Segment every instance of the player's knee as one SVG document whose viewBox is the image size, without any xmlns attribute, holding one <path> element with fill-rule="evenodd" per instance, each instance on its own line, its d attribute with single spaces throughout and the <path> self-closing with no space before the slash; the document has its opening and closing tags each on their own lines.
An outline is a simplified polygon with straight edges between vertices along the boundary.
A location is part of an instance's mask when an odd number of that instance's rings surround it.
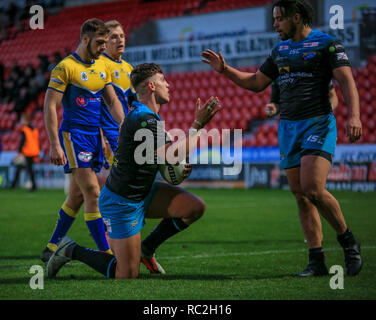
<svg viewBox="0 0 376 320">
<path fill-rule="evenodd" d="M 84 197 L 83 197 L 82 193 L 79 193 L 75 194 L 69 194 L 68 198 L 66 202 L 68 206 L 72 209 L 77 210 L 79 210 L 84 201 Z"/>
<path fill-rule="evenodd" d="M 294 194 L 295 197 L 298 205 L 299 207 L 307 205 L 310 201 L 308 197 L 302 192 L 298 192 Z"/>
<path fill-rule="evenodd" d="M 100 193 L 98 186 L 88 186 L 85 191 L 85 196 L 84 194 L 85 201 L 98 201 Z"/>
<path fill-rule="evenodd" d="M 303 190 L 305 197 L 306 197 L 313 203 L 321 202 L 320 201 L 322 193 L 321 191 L 316 188 L 306 188 Z"/>
<path fill-rule="evenodd" d="M 138 277 L 139 273 L 139 266 L 135 267 L 129 266 L 128 267 L 123 269 L 121 268 L 117 268 L 116 271 L 115 278 L 118 279 L 134 279 Z"/>
<path fill-rule="evenodd" d="M 201 218 L 203 215 L 206 209 L 206 205 L 204 201 L 201 199 L 197 198 L 191 208 L 191 218 L 195 221 Z"/>
</svg>

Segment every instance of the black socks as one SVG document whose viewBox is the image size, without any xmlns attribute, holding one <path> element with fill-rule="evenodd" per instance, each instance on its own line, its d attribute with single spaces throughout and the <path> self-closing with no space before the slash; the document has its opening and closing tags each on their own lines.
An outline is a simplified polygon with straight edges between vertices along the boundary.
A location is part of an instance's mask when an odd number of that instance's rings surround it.
<svg viewBox="0 0 376 320">
<path fill-rule="evenodd" d="M 152 232 L 148 235 L 146 239 L 143 240 L 142 245 L 143 252 L 147 255 L 152 255 L 155 251 L 159 245 L 172 236 L 183 230 L 189 226 L 183 222 L 181 218 L 165 218 L 160 222 Z"/>
<path fill-rule="evenodd" d="M 116 264 L 116 260 L 115 256 L 104 252 L 91 249 L 80 246 L 76 244 L 68 247 L 65 252 L 66 256 L 71 258 L 72 260 L 76 260 L 80 261 L 84 263 L 95 270 L 99 272 L 108 278 L 115 278 Z"/>
</svg>

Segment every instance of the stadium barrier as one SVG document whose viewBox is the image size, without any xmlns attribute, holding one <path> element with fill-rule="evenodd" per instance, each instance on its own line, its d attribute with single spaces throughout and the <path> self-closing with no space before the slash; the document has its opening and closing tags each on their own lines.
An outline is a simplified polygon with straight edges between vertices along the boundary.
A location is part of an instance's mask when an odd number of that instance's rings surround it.
<svg viewBox="0 0 376 320">
<path fill-rule="evenodd" d="M 279 147 L 245 147 L 240 150 L 241 158 L 234 156 L 240 153 L 234 148 L 227 153 L 213 148 L 198 150 L 195 154 L 197 158 L 192 159 L 194 164 L 192 174 L 181 186 L 186 187 L 231 188 L 270 188 L 289 189 L 284 170 L 279 168 Z M 369 192 L 376 191 L 376 144 L 356 144 L 354 145 L 338 145 L 333 160 L 333 166 L 328 177 L 327 186 L 328 190 L 339 190 Z M 36 182 L 39 188 L 59 188 L 64 189 L 66 182 L 62 167 L 58 167 L 51 164 L 34 164 Z M 0 163 L 0 182 L 2 187 L 8 187 L 13 178 L 15 171 L 15 167 L 11 165 L 12 156 L 3 154 Z M 20 177 L 20 186 L 24 187 L 28 185 L 27 173 L 23 171 Z M 108 172 L 101 172 L 98 177 L 104 181 Z M 237 165 L 229 162 L 229 158 L 235 159 Z M 200 158 L 206 160 L 200 162 Z M 157 178 L 161 180 L 159 173 Z"/>
</svg>

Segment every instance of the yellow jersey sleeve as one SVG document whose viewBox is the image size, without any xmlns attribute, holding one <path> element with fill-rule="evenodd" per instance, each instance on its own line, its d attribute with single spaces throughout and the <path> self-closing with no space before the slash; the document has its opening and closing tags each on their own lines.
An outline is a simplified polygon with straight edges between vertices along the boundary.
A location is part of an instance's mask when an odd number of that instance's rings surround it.
<svg viewBox="0 0 376 320">
<path fill-rule="evenodd" d="M 133 70 L 134 69 L 132 65 L 127 62 L 123 60 L 126 64 L 127 70 L 128 68 L 128 72 L 129 82 L 130 80 L 130 75 Z M 133 87 L 131 83 L 130 82 L 130 87 L 133 93 L 135 93 L 135 89 Z"/>
<path fill-rule="evenodd" d="M 47 88 L 51 88 L 63 93 L 65 92 L 67 86 L 70 82 L 70 71 L 68 65 L 64 62 L 66 61 L 62 61 L 52 70 L 49 83 Z"/>
<path fill-rule="evenodd" d="M 108 64 L 104 62 L 106 75 L 105 85 L 111 84 L 113 82 L 112 77 L 111 69 L 109 65 Z"/>
</svg>

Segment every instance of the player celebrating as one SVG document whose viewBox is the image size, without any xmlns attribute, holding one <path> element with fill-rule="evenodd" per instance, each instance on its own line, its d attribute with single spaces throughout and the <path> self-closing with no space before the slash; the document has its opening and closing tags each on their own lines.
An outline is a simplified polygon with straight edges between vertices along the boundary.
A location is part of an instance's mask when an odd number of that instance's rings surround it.
<svg viewBox="0 0 376 320">
<path fill-rule="evenodd" d="M 121 57 L 124 52 L 125 42 L 125 37 L 123 29 L 120 23 L 114 20 L 104 23 L 109 30 L 109 35 L 105 52 L 102 54 L 100 59 L 106 64 L 111 73 L 112 83 L 116 93 L 123 106 L 123 109 L 125 116 L 128 112 L 128 108 L 129 100 L 136 100 L 134 89 L 132 88 L 129 76 L 133 69 L 131 65 L 122 59 Z M 106 150 L 105 154 L 106 160 L 110 166 L 113 164 L 113 157 L 118 144 L 119 130 L 119 125 L 112 118 L 104 101 L 102 102 L 101 127 L 105 138 Z M 144 263 L 151 273 L 164 273 L 164 270 L 156 260 L 154 255 L 145 253 L 145 246 L 141 246 L 144 250 L 141 251 L 141 262 Z"/>
<path fill-rule="evenodd" d="M 337 200 L 325 189 L 326 181 L 331 165 L 336 143 L 336 125 L 328 97 L 328 85 L 333 76 L 338 82 L 349 110 L 349 117 L 346 131 L 351 143 L 359 139 L 362 133 L 359 110 L 359 98 L 348 58 L 342 45 L 331 36 L 316 30 L 312 30 L 309 26 L 312 20 L 312 9 L 303 0 L 280 0 L 273 5 L 274 27 L 283 41 L 276 45 L 267 59 L 256 73 L 241 72 L 227 65 L 222 55 L 209 50 L 202 53 L 203 61 L 243 88 L 257 92 L 264 90 L 270 83 L 278 78 L 280 90 L 280 120 L 278 132 L 281 157 L 281 167 L 285 169 L 290 189 L 296 198 L 302 227 L 309 247 L 309 263 L 306 269 L 295 276 L 303 277 L 318 276 L 328 274 L 321 242 L 321 223 L 317 211 L 326 219 L 337 234 L 337 238 L 344 251 L 347 275 L 358 275 L 362 266 L 359 243 L 348 228 Z"/>
<path fill-rule="evenodd" d="M 98 59 L 105 49 L 108 33 L 106 26 L 100 19 L 89 19 L 81 27 L 80 43 L 76 51 L 60 62 L 53 70 L 46 94 L 44 109 L 46 127 L 50 143 L 50 161 L 56 165 L 64 165 L 64 172 L 72 174 L 68 195 L 59 212 L 58 220 L 52 236 L 41 256 L 42 261 L 47 261 L 55 250 L 59 241 L 65 236 L 76 217 L 83 202 L 85 220 L 99 250 L 111 252 L 106 237 L 102 218 L 98 206 L 98 199 L 100 191 L 96 173 L 100 171 L 103 161 L 100 131 L 100 116 L 102 95 L 105 100 L 113 118 L 120 124 L 124 118 L 124 112 L 111 84 L 109 71 L 104 63 Z M 64 109 L 63 120 L 58 132 L 56 108 L 60 105 L 62 100 Z"/>
<path fill-rule="evenodd" d="M 151 234 L 151 242 L 153 247 L 148 247 L 150 254 L 154 254 L 155 249 L 167 239 L 185 229 L 202 216 L 205 210 L 205 205 L 203 201 L 192 194 L 178 187 L 165 183 L 154 182 L 158 169 L 157 160 L 161 157 L 165 159 L 169 149 L 176 150 L 179 157 L 180 162 L 188 157 L 191 148 L 196 145 L 200 129 L 208 123 L 220 108 L 218 100 L 212 97 L 201 108 L 199 98 L 196 105 L 196 118 L 188 134 L 183 138 L 172 144 L 164 130 L 158 113 L 162 105 L 169 102 L 169 86 L 160 67 L 154 63 L 137 65 L 131 74 L 131 81 L 140 102 L 134 101 L 130 112 L 123 123 L 116 152 L 115 159 L 105 186 L 101 192 L 99 200 L 100 209 L 107 226 L 111 247 L 114 252 L 114 256 L 100 251 L 96 251 L 79 246 L 74 241 L 67 237 L 63 238 L 57 249 L 50 259 L 47 265 L 47 277 L 54 277 L 59 270 L 64 264 L 72 259 L 81 261 L 109 278 L 134 278 L 138 276 L 141 253 L 141 238 L 140 231 L 145 223 L 144 218 L 164 218 Z M 141 155 L 140 145 L 146 143 L 146 150 L 151 149 L 151 154 L 145 156 L 152 160 L 140 163 L 138 159 Z M 141 139 L 135 138 L 141 132 L 147 132 L 151 138 Z M 190 174 L 191 165 L 185 165 L 185 178 Z"/>
</svg>

